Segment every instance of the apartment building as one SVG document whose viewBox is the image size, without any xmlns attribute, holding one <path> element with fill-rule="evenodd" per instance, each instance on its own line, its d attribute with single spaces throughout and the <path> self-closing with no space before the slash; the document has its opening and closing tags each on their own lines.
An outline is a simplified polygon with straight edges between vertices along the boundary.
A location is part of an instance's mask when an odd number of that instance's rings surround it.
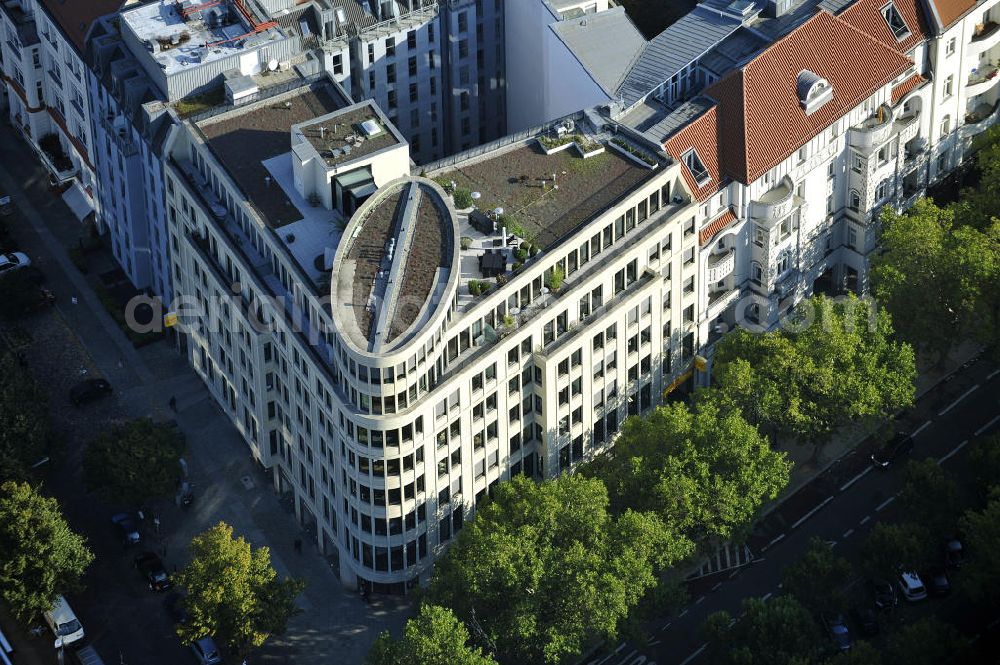
<svg viewBox="0 0 1000 665">
<path fill-rule="evenodd" d="M 351 587 L 362 580 L 396 592 L 419 582 L 494 483 L 517 473 L 549 478 L 604 449 L 625 418 L 645 411 L 690 379 L 696 349 L 697 235 L 682 170 L 657 147 L 623 128 L 616 138 L 581 113 L 550 128 L 545 135 L 587 137 L 544 150 L 535 138 L 505 142 L 473 157 L 463 154 L 428 166 L 428 178 L 412 174 L 406 140 L 376 104 L 352 104 L 329 77 L 201 120 L 179 120 L 165 142 L 166 203 L 181 346 L 263 466 L 273 469 L 275 486 L 294 497 L 296 514 Z M 450 182 L 492 199 L 477 210 L 455 210 Z M 496 226 L 499 208 L 520 210 L 510 232 Z M 541 248 L 534 257 L 522 255 L 515 230 Z M 259 133 L 257 142 L 240 140 L 251 127 Z M 550 278 L 557 265 L 563 282 Z"/>
<path fill-rule="evenodd" d="M 95 180 L 92 125 L 89 108 L 84 54 L 87 36 L 96 18 L 119 8 L 124 0 L 96 0 L 92 2 L 67 3 L 56 0 L 8 0 L 0 6 L 3 28 L 3 42 L 0 46 L 3 80 L 7 90 L 8 118 L 35 150 L 56 183 L 69 183 L 75 178 L 79 181 L 74 208 L 82 218 L 97 206 L 94 198 Z"/>
</svg>

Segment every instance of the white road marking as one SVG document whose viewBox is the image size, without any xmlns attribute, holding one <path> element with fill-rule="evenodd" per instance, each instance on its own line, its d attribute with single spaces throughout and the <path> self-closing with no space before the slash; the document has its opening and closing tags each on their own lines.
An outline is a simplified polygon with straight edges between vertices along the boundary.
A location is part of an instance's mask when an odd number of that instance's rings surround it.
<svg viewBox="0 0 1000 665">
<path fill-rule="evenodd" d="M 842 538 L 846 539 L 847 538 L 851 536 L 854 532 L 854 531 L 853 527 L 842 534 Z"/>
<path fill-rule="evenodd" d="M 879 512 L 891 504 L 896 498 L 895 496 L 890 496 L 890 497 L 877 506 L 875 510 Z"/>
<path fill-rule="evenodd" d="M 826 540 L 828 541 L 824 541 L 832 548 L 835 547 L 838 543 L 838 541 L 834 540 Z"/>
<path fill-rule="evenodd" d="M 705 595 L 701 596 L 696 600 L 694 604 L 697 605 L 701 604 L 705 599 Z"/>
<path fill-rule="evenodd" d="M 960 402 L 973 392 L 979 388 L 979 384 L 976 384 L 960 396 L 952 403 L 937 415 L 942 416 L 959 404 Z"/>
<path fill-rule="evenodd" d="M 990 373 L 986 378 L 987 381 L 991 380 L 998 374 L 1000 374 L 1000 369 L 997 369 Z"/>
<path fill-rule="evenodd" d="M 668 622 L 663 626 L 661 627 L 660 631 L 666 631 L 672 624 L 672 622 Z"/>
<path fill-rule="evenodd" d="M 733 627 L 737 622 L 737 620 L 736 618 L 732 618 L 729 623 L 729 627 Z"/>
<path fill-rule="evenodd" d="M 873 470 L 873 466 L 867 466 L 864 471 L 863 471 L 856 476 L 840 487 L 840 491 L 843 492 L 869 473 Z"/>
<path fill-rule="evenodd" d="M 711 589 L 712 591 L 716 591 L 717 590 L 722 586 L 722 582 L 717 582 Z"/>
<path fill-rule="evenodd" d="M 951 458 L 967 445 L 968 440 L 964 440 L 951 451 L 937 461 L 939 465 Z"/>
<path fill-rule="evenodd" d="M 678 616 L 679 618 L 684 616 L 688 613 L 689 609 L 687 608 L 686 608 L 681 612 L 680 612 Z"/>
<path fill-rule="evenodd" d="M 770 547 L 784 539 L 786 534 L 783 533 L 771 540 L 768 544 L 765 549 Z"/>
<path fill-rule="evenodd" d="M 861 520 L 859 524 L 862 525 L 866 524 L 869 520 L 870 522 L 871 516 L 869 515 L 861 519 Z"/>
<path fill-rule="evenodd" d="M 648 642 L 648 646 L 655 646 L 661 643 L 661 640 L 657 639 L 653 639 Z"/>
<path fill-rule="evenodd" d="M 931 424 L 932 423 L 931 419 L 926 421 L 910 435 L 915 437 L 918 434 Z"/>
<path fill-rule="evenodd" d="M 700 647 L 681 662 L 680 665 L 686 665 L 698 657 L 708 647 L 707 643 L 703 643 Z"/>
<path fill-rule="evenodd" d="M 822 508 L 834 499 L 831 495 L 825 499 L 825 500 L 815 507 L 794 523 L 791 527 L 793 529 L 797 528 L 798 526 L 812 516 Z"/>
<path fill-rule="evenodd" d="M 772 592 L 768 592 L 768 593 L 761 597 L 762 602 L 767 602 L 768 599 L 773 596 Z"/>
<path fill-rule="evenodd" d="M 980 435 L 988 429 L 995 423 L 1000 419 L 1000 415 L 997 415 L 987 423 L 978 429 L 975 433 L 976 437 Z"/>
</svg>

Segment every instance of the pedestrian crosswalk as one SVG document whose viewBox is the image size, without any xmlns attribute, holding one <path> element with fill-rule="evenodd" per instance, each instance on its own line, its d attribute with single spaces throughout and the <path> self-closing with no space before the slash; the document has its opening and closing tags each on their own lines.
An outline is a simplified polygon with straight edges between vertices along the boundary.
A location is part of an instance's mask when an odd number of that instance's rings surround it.
<svg viewBox="0 0 1000 665">
<path fill-rule="evenodd" d="M 730 570 L 747 565 L 752 562 L 754 557 L 749 547 L 745 544 L 734 544 L 726 543 L 717 548 L 715 552 L 703 560 L 698 570 L 689 575 L 688 579 L 692 580 L 721 572 Z"/>
</svg>

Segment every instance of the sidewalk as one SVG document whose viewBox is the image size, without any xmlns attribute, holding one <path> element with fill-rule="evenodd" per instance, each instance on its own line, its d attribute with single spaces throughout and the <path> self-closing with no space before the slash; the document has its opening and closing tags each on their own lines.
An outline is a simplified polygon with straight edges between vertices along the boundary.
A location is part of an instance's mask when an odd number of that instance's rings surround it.
<svg viewBox="0 0 1000 665">
<path fill-rule="evenodd" d="M 12 230 L 22 247 L 45 274 L 58 299 L 56 318 L 69 337 L 79 340 L 79 350 L 58 361 L 80 367 L 65 367 L 68 377 L 83 371 L 105 375 L 114 386 L 119 409 L 109 416 L 175 418 L 188 438 L 187 458 L 196 496 L 195 506 L 182 519 L 164 520 L 163 546 L 175 557 L 194 535 L 223 519 L 253 544 L 270 546 L 273 565 L 280 574 L 303 578 L 308 586 L 297 602 L 304 611 L 291 620 L 286 636 L 273 640 L 253 659 L 255 663 L 294 663 L 302 665 L 362 662 L 373 639 L 385 628 L 398 632 L 413 608 L 412 598 L 375 598 L 369 607 L 354 593 L 344 589 L 334 573 L 279 500 L 267 472 L 255 465 L 243 440 L 183 358 L 178 355 L 170 342 L 159 342 L 137 350 L 106 311 L 88 284 L 100 270 L 82 276 L 70 260 L 66 249 L 75 246 L 83 228 L 59 197 L 52 196 L 46 187 L 47 173 L 33 161 L 24 160 L 21 139 L 7 125 L 0 123 L 0 189 L 13 197 L 18 222 Z M 178 412 L 172 414 L 167 405 L 170 396 L 176 396 Z M 295 552 L 294 542 L 300 538 L 307 544 L 301 554 Z M 54 382 L 55 377 L 48 375 L 38 380 Z M 108 256 L 93 263 L 108 265 Z M 70 346 L 63 340 L 58 351 Z M 128 630 L 119 624 L 113 630 Z"/>
</svg>

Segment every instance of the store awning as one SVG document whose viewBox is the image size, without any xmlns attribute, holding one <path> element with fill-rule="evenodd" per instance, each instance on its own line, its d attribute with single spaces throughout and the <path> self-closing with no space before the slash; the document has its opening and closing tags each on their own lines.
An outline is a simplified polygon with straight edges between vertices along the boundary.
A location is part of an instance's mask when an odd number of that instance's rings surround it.
<svg viewBox="0 0 1000 665">
<path fill-rule="evenodd" d="M 78 219 L 82 221 L 95 210 L 90 198 L 81 186 L 78 181 L 74 181 L 72 185 L 63 193 L 62 197 L 71 210 Z"/>
</svg>

